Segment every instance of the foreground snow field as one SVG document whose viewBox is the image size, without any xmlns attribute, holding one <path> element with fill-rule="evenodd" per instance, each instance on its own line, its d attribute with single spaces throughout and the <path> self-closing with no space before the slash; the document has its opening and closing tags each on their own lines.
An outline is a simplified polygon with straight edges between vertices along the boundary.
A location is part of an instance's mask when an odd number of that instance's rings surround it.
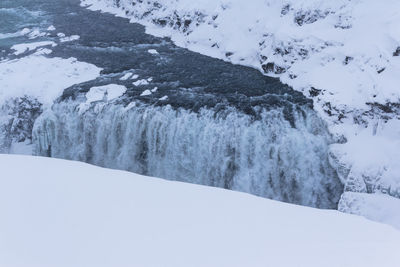
<svg viewBox="0 0 400 267">
<path fill-rule="evenodd" d="M 400 245 L 400 232 L 388 226 L 369 221 L 363 218 L 334 211 L 320 210 L 283 203 L 225 190 L 157 179 L 120 171 L 105 169 L 81 163 L 45 158 L 9 155 L 0 155 L 0 266 L 153 266 L 308 266 L 350 266 L 398 266 L 398 249 Z"/>
</svg>

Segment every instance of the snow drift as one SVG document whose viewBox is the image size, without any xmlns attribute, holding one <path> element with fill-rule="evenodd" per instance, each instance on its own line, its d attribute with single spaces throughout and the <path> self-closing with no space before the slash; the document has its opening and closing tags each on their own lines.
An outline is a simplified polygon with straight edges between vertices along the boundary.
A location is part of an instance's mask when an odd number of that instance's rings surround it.
<svg viewBox="0 0 400 267">
<path fill-rule="evenodd" d="M 334 211 L 320 210 L 287 204 L 240 193 L 214 188 L 162 180 L 120 171 L 99 168 L 82 163 L 51 159 L 20 156 L 0 155 L 0 212 L 2 216 L 0 223 L 0 266 L 97 266 L 230 266 L 327 266 L 387 266 L 398 266 L 397 252 L 400 245 L 400 233 L 388 226 L 372 222 L 363 218 Z"/>
</svg>

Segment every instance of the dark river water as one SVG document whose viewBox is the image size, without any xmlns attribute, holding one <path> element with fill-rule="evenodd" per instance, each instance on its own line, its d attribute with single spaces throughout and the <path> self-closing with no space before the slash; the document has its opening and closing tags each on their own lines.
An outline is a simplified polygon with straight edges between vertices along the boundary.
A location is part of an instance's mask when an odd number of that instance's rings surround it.
<svg viewBox="0 0 400 267">
<path fill-rule="evenodd" d="M 36 122 L 33 131 L 35 154 L 83 161 L 102 166 L 132 171 L 158 177 L 227 188 L 294 203 L 325 208 L 335 208 L 343 188 L 327 159 L 328 145 L 333 141 L 324 124 L 312 109 L 312 101 L 273 78 L 264 76 L 258 71 L 247 67 L 235 65 L 177 47 L 169 39 L 154 37 L 145 33 L 144 27 L 109 14 L 90 11 L 79 6 L 79 0 L 0 0 L 0 58 L 17 59 L 34 52 L 28 52 L 17 56 L 9 49 L 13 44 L 51 40 L 58 42 L 49 57 L 76 58 L 80 61 L 91 63 L 103 69 L 99 78 L 67 88 L 51 109 L 43 113 Z M 91 87 L 117 83 L 126 87 L 128 92 L 112 103 L 93 103 L 90 109 L 84 113 L 79 112 L 78 106 L 85 101 L 85 94 Z M 27 37 L 12 34 L 26 28 L 36 28 L 44 32 L 51 24 L 57 29 L 48 35 L 31 40 Z M 127 72 L 136 74 L 142 79 L 149 79 L 148 84 L 134 85 L 132 80 L 120 80 Z M 80 39 L 70 42 L 58 43 L 60 31 L 67 36 L 79 35 Z M 156 88 L 156 92 L 141 96 L 143 90 Z M 149 53 L 150 48 L 156 50 L 156 54 Z"/>
</svg>

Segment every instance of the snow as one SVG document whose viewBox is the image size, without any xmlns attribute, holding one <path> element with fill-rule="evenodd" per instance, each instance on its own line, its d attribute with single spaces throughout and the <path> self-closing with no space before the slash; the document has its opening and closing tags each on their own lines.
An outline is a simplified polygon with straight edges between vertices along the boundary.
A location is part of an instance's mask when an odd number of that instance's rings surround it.
<svg viewBox="0 0 400 267">
<path fill-rule="evenodd" d="M 127 89 L 125 86 L 116 84 L 108 84 L 108 85 L 93 87 L 86 93 L 86 102 L 81 104 L 80 103 L 79 110 L 82 114 L 84 112 L 90 107 L 91 103 L 104 100 L 105 101 L 111 101 L 118 98 L 123 95 L 126 91 Z"/>
<path fill-rule="evenodd" d="M 91 64 L 77 61 L 74 57 L 65 59 L 56 57 L 52 58 L 44 57 L 52 52 L 46 48 L 40 48 L 34 54 L 18 59 L 0 61 L 0 152 L 23 154 L 32 154 L 32 145 L 29 143 L 31 134 L 28 129 L 35 118 L 32 112 L 25 121 L 20 122 L 27 132 L 21 132 L 19 137 L 10 136 L 10 123 L 16 123 L 22 119 L 17 117 L 23 113 L 15 113 L 16 106 L 13 103 L 19 99 L 28 99 L 33 103 L 37 100 L 40 107 L 40 111 L 48 109 L 52 105 L 56 98 L 62 94 L 63 90 L 73 85 L 88 81 L 97 78 L 100 74 L 101 69 Z M 39 45 L 35 42 L 34 45 L 28 46 L 30 50 Z M 25 47 L 24 43 L 16 49 Z M 25 140 L 26 142 L 17 143 Z"/>
<path fill-rule="evenodd" d="M 107 101 L 108 101 L 112 100 L 121 96 L 125 93 L 127 89 L 125 86 L 121 85 L 114 84 L 111 84 L 107 85 L 95 87 L 92 87 L 86 95 L 87 101 L 90 102 L 99 101 L 106 97 Z"/>
<path fill-rule="evenodd" d="M 55 31 L 56 29 L 54 25 L 50 25 L 47 29 L 47 31 Z"/>
<path fill-rule="evenodd" d="M 80 39 L 80 36 L 78 35 L 71 35 L 71 36 L 60 38 L 60 42 L 68 42 L 75 41 Z"/>
<path fill-rule="evenodd" d="M 141 96 L 147 96 L 152 94 L 153 93 L 149 90 L 147 90 L 143 91 L 140 95 Z"/>
<path fill-rule="evenodd" d="M 358 133 L 351 138 L 344 144 L 335 144 L 331 146 L 330 150 L 332 165 L 336 167 L 345 186 L 345 191 L 349 191 L 363 193 L 373 193 L 386 194 L 400 199 L 400 167 L 398 159 L 400 158 L 400 140 L 398 137 L 400 134 L 400 120 L 390 120 L 384 124 L 382 121 L 377 120 L 373 126 L 357 130 Z M 378 200 L 378 198 L 371 197 L 368 203 Z M 365 202 L 363 197 L 357 202 Z M 400 217 L 398 217 L 397 225 L 400 225 Z M 363 195 L 355 194 L 353 198 Z M 385 210 L 387 206 L 380 207 Z M 378 205 L 384 202 L 377 202 Z M 357 203 L 355 201 L 348 203 Z M 345 210 L 351 210 L 350 207 Z"/>
<path fill-rule="evenodd" d="M 149 48 L 148 53 L 155 55 L 155 54 L 159 54 L 157 50 L 153 49 L 150 49 Z"/>
<path fill-rule="evenodd" d="M 35 51 L 34 55 L 48 55 L 52 53 L 53 51 L 50 49 L 44 48 L 40 48 L 36 51 Z"/>
<path fill-rule="evenodd" d="M 4 103 L 8 99 L 16 97 L 21 97 L 25 95 L 37 98 L 40 102 L 46 106 L 51 105 L 54 100 L 60 95 L 64 89 L 75 84 L 80 83 L 94 79 L 100 75 L 101 69 L 91 64 L 80 62 L 73 58 L 64 59 L 55 57 L 49 58 L 39 55 L 31 55 L 24 58 L 0 62 L 0 103 Z"/>
<path fill-rule="evenodd" d="M 157 92 L 158 88 L 159 87 L 155 87 L 150 91 L 153 93 Z"/>
<path fill-rule="evenodd" d="M 23 30 L 11 33 L 0 33 L 0 40 L 3 39 L 12 38 L 22 36 L 27 34 L 31 31 L 27 28 L 24 28 Z"/>
<path fill-rule="evenodd" d="M 128 80 L 130 78 L 132 78 L 130 77 L 134 74 L 130 73 L 125 73 L 127 74 L 123 74 L 125 75 L 121 77 L 120 80 L 125 81 L 123 80 Z"/>
<path fill-rule="evenodd" d="M 136 81 L 132 83 L 134 86 L 138 86 L 147 85 L 149 84 L 149 81 L 145 79 L 141 79 L 141 80 Z"/>
<path fill-rule="evenodd" d="M 27 28 L 22 30 L 22 34 L 25 35 L 27 34 L 29 39 L 37 39 L 35 38 L 46 36 L 46 34 L 45 32 L 41 32 L 40 30 L 36 28 L 30 29 Z"/>
<path fill-rule="evenodd" d="M 0 212 L 3 218 L 0 222 L 0 266 L 7 266 L 161 266 L 230 266 L 300 266 L 317 267 L 398 266 L 398 249 L 400 245 L 400 232 L 388 226 L 369 221 L 364 218 L 335 211 L 321 210 L 292 205 L 226 190 L 163 180 L 115 170 L 105 169 L 77 162 L 35 157 L 0 155 Z"/>
<path fill-rule="evenodd" d="M 51 41 L 43 41 L 41 42 L 25 43 L 13 45 L 10 49 L 15 50 L 14 54 L 17 55 L 19 55 L 28 51 L 34 50 L 40 47 L 47 46 L 51 46 L 53 47 L 57 45 L 55 42 Z"/>
<path fill-rule="evenodd" d="M 342 196 L 339 205 L 339 210 L 343 212 L 360 215 L 372 220 L 388 224 L 393 226 L 400 230 L 400 199 L 396 198 L 383 194 L 369 194 L 363 193 L 345 192 Z"/>
<path fill-rule="evenodd" d="M 25 28 L 21 30 L 21 35 L 25 35 L 30 33 L 32 31 L 28 28 Z"/>
<path fill-rule="evenodd" d="M 400 12 L 400 2 L 396 0 L 379 1 L 371 0 L 350 1 L 346 0 L 331 1 L 319 0 L 300 1 L 296 0 L 254 0 L 250 2 L 238 0 L 151 0 L 147 1 L 127 0 L 114 1 L 110 0 L 81 0 L 82 4 L 92 10 L 100 10 L 128 18 L 133 22 L 144 24 L 148 33 L 159 36 L 168 36 L 178 45 L 203 54 L 229 61 L 233 63 L 254 67 L 268 75 L 277 77 L 297 90 L 314 99 L 315 108 L 328 124 L 331 133 L 343 140 L 348 140 L 348 143 L 332 145 L 331 150 L 332 161 L 337 168 L 347 189 L 357 192 L 382 192 L 400 198 L 400 170 L 398 162 L 400 147 L 400 133 L 398 126 L 400 118 L 400 107 L 388 112 L 383 109 L 376 108 L 377 104 L 384 107 L 392 103 L 399 103 L 400 99 Z M 311 90 L 317 90 L 318 94 L 313 96 Z"/>
<path fill-rule="evenodd" d="M 32 155 L 32 150 L 33 144 L 28 140 L 24 141 L 26 142 L 13 142 L 11 145 L 9 153 L 11 154 L 28 155 Z"/>
<path fill-rule="evenodd" d="M 168 99 L 168 96 L 164 96 L 158 99 L 161 101 L 164 101 Z"/>
</svg>

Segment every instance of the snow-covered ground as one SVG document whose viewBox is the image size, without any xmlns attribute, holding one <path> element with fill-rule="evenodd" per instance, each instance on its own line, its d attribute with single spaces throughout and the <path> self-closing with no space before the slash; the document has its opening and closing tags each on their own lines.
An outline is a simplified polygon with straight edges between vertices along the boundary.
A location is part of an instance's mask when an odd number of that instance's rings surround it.
<svg viewBox="0 0 400 267">
<path fill-rule="evenodd" d="M 91 64 L 80 62 L 73 58 L 64 59 L 62 58 L 49 58 L 42 55 L 31 55 L 18 59 L 0 62 L 0 105 L 11 98 L 27 96 L 37 99 L 43 104 L 47 106 L 51 105 L 56 98 L 60 96 L 64 89 L 75 84 L 94 79 L 99 76 L 101 69 Z"/>
<path fill-rule="evenodd" d="M 100 10 L 118 15 L 146 25 L 149 33 L 160 36 L 168 36 L 179 45 L 201 53 L 233 62 L 254 67 L 268 75 L 280 77 L 281 81 L 290 85 L 295 89 L 314 99 L 316 109 L 327 122 L 332 133 L 344 141 L 331 147 L 331 161 L 340 174 L 347 191 L 366 193 L 380 192 L 396 197 L 400 197 L 400 170 L 398 161 L 400 148 L 400 30 L 400 2 L 396 0 L 379 1 L 369 0 L 348 1 L 344 0 L 333 1 L 319 0 L 300 1 L 296 0 L 254 0 L 250 2 L 238 0 L 150 0 L 146 1 L 132 0 L 81 0 L 82 4 L 93 10 Z M 350 212 L 351 206 L 345 210 Z"/>
<path fill-rule="evenodd" d="M 58 266 L 174 266 L 230 266 L 299 266 L 334 267 L 398 266 L 398 249 L 400 245 L 400 232 L 389 226 L 369 221 L 361 217 L 328 210 L 321 210 L 283 203 L 227 190 L 169 181 L 137 175 L 132 173 L 101 168 L 77 162 L 45 158 L 9 155 L 0 155 L 0 266 Z"/>
</svg>

